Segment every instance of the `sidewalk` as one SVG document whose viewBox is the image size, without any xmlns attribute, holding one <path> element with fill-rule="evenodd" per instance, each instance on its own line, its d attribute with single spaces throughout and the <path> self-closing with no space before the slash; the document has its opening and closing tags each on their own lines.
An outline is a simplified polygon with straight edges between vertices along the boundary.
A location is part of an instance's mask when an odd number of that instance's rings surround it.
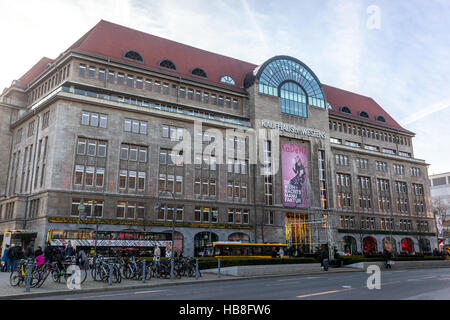
<svg viewBox="0 0 450 320">
<path fill-rule="evenodd" d="M 223 281 L 236 281 L 240 280 L 287 276 L 326 273 L 320 269 L 314 271 L 295 273 L 279 273 L 261 276 L 240 276 L 226 275 L 226 268 L 221 268 L 221 274 L 219 279 L 216 269 L 201 270 L 202 276 L 196 280 L 195 277 L 170 280 L 171 279 L 162 279 L 152 278 L 144 283 L 140 280 L 130 280 L 122 279 L 121 283 L 114 283 L 110 286 L 108 282 L 96 281 L 93 280 L 89 271 L 87 279 L 81 286 L 81 290 L 72 290 L 68 288 L 64 279 L 61 280 L 61 283 L 56 283 L 52 281 L 51 277 L 47 278 L 41 288 L 30 288 L 30 292 L 26 292 L 25 284 L 18 287 L 12 287 L 9 282 L 10 273 L 0 272 L 0 300 L 6 300 L 17 299 L 40 296 L 48 296 L 58 294 L 75 294 L 85 292 L 97 292 L 115 290 L 143 288 L 154 287 L 166 285 L 173 285 L 188 284 Z M 336 269 L 330 268 L 328 273 L 347 272 L 360 272 L 360 270 L 345 268 L 338 268 Z"/>
<path fill-rule="evenodd" d="M 80 290 L 72 290 L 68 288 L 64 279 L 61 279 L 61 283 L 56 283 L 49 276 L 41 288 L 30 288 L 30 292 L 26 292 L 26 288 L 24 284 L 19 287 L 12 287 L 9 282 L 10 273 L 0 272 L 0 300 L 11 299 L 18 299 L 28 297 L 51 295 L 61 293 L 67 294 L 85 292 L 92 292 L 110 290 L 115 290 L 141 288 L 165 285 L 173 285 L 191 283 L 197 283 L 213 281 L 236 280 L 236 277 L 222 275 L 219 279 L 215 273 L 215 275 L 209 274 L 205 274 L 197 280 L 194 278 L 186 278 L 170 280 L 171 279 L 161 279 L 153 278 L 142 284 L 142 280 L 132 280 L 122 279 L 121 283 L 114 283 L 110 286 L 108 282 L 98 281 L 94 281 L 91 276 L 90 271 L 88 271 L 88 275 L 86 281 L 82 284 Z"/>
</svg>

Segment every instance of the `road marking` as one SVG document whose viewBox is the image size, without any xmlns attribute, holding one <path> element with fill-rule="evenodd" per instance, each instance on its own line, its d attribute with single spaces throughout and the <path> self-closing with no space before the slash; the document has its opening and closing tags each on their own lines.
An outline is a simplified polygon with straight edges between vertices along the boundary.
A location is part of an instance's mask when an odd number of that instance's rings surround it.
<svg viewBox="0 0 450 320">
<path fill-rule="evenodd" d="M 303 277 L 301 278 L 292 278 L 286 279 L 276 280 L 279 282 L 292 281 L 296 281 L 308 279 L 316 279 L 321 277 Z"/>
<path fill-rule="evenodd" d="M 297 296 L 297 298 L 303 298 L 315 296 L 322 295 L 330 294 L 335 293 L 347 291 L 351 290 L 353 289 L 344 289 L 342 290 L 337 290 L 322 292 L 315 293 L 303 295 Z"/>
<path fill-rule="evenodd" d="M 144 291 L 132 293 L 129 292 L 125 293 L 110 294 L 104 295 L 89 296 L 85 297 L 73 298 L 67 298 L 64 300 L 70 300 L 89 299 L 96 298 L 107 297 L 120 296 L 125 295 L 140 294 L 156 292 L 163 291 L 168 291 L 166 290 L 153 290 L 151 291 Z"/>
<path fill-rule="evenodd" d="M 164 291 L 168 291 L 166 290 L 152 290 L 150 291 L 142 291 L 133 293 L 136 295 L 137 294 L 143 294 L 152 293 Z"/>
</svg>

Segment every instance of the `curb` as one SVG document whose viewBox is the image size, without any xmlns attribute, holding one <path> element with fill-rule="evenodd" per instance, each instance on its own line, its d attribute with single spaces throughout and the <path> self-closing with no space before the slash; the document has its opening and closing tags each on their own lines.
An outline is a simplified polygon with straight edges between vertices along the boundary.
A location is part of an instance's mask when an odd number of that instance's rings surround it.
<svg viewBox="0 0 450 320">
<path fill-rule="evenodd" d="M 149 288 L 165 286 L 172 286 L 190 284 L 194 284 L 211 283 L 225 281 L 257 280 L 267 278 L 276 278 L 290 276 L 304 276 L 328 273 L 342 273 L 361 272 L 361 270 L 349 270 L 338 272 L 322 271 L 305 273 L 273 274 L 274 275 L 252 276 L 244 277 L 224 275 L 222 276 L 235 277 L 235 278 L 222 279 L 194 280 L 175 282 L 161 283 L 138 285 L 133 285 L 117 287 L 112 286 L 108 287 L 95 288 L 76 290 L 69 290 L 65 291 L 61 290 L 36 293 L 31 293 L 15 294 L 8 296 L 0 296 L 0 300 L 14 300 L 40 297 L 44 297 L 60 295 L 72 295 L 85 293 L 89 293 L 113 291 L 128 290 L 144 288 Z"/>
</svg>

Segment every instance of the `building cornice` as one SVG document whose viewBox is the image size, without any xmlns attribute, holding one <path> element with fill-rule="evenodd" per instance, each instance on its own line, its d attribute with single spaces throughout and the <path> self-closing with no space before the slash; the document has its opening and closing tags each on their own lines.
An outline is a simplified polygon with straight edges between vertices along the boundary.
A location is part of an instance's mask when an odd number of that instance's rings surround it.
<svg viewBox="0 0 450 320">
<path fill-rule="evenodd" d="M 425 160 L 412 158 L 402 157 L 396 155 L 392 155 L 384 153 L 377 151 L 373 151 L 365 149 L 352 147 L 344 145 L 334 144 L 336 143 L 331 143 L 331 148 L 334 149 L 345 151 L 354 152 L 370 156 L 377 157 L 385 158 L 391 160 L 399 161 L 403 162 L 407 162 L 419 165 L 429 166 L 430 164 L 426 163 Z"/>
</svg>

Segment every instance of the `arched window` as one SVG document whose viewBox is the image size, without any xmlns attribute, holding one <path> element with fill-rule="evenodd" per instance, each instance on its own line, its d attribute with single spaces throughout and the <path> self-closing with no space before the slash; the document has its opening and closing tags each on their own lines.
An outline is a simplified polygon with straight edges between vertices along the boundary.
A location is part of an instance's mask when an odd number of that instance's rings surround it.
<svg viewBox="0 0 450 320">
<path fill-rule="evenodd" d="M 344 236 L 341 241 L 342 251 L 347 254 L 352 254 L 356 252 L 357 250 L 357 245 L 356 240 L 354 237 L 350 236 Z"/>
<path fill-rule="evenodd" d="M 206 72 L 202 69 L 198 67 L 197 67 L 193 69 L 192 68 L 191 74 L 199 77 L 207 78 L 207 76 Z"/>
<path fill-rule="evenodd" d="M 166 59 L 164 60 L 163 60 L 159 62 L 159 66 L 165 68 L 172 70 L 177 70 L 176 65 L 170 60 Z"/>
<path fill-rule="evenodd" d="M 386 250 L 392 252 L 392 253 L 396 253 L 397 251 L 396 243 L 395 239 L 394 239 L 390 237 L 386 237 L 385 239 L 384 237 L 382 241 L 383 245 L 383 250 Z"/>
<path fill-rule="evenodd" d="M 123 57 L 132 60 L 141 62 L 145 62 L 144 61 L 142 57 L 137 51 L 133 50 L 129 50 L 124 53 Z"/>
<path fill-rule="evenodd" d="M 377 243 L 376 239 L 370 236 L 363 238 L 363 252 L 366 254 L 373 254 L 377 252 Z"/>
<path fill-rule="evenodd" d="M 380 122 L 384 122 L 385 124 L 386 121 L 384 117 L 379 115 L 376 117 L 376 120 Z"/>
<path fill-rule="evenodd" d="M 369 116 L 367 112 L 365 111 L 360 111 L 359 114 L 360 117 L 369 119 Z"/>
<path fill-rule="evenodd" d="M 352 114 L 352 113 L 349 107 L 347 106 L 342 106 L 340 109 L 341 112 L 343 113 Z"/>
<path fill-rule="evenodd" d="M 281 112 L 294 115 L 303 117 L 307 117 L 307 109 L 306 104 L 307 98 L 306 94 L 301 86 L 294 82 L 288 81 L 281 85 L 279 94 L 281 102 Z"/>
<path fill-rule="evenodd" d="M 281 87 L 287 83 L 294 83 L 303 90 L 303 94 L 306 98 L 305 104 L 322 108 L 326 108 L 324 96 L 319 80 L 311 70 L 304 64 L 300 61 L 292 57 L 286 56 L 277 56 L 267 61 L 261 66 L 254 70 L 254 74 L 259 83 L 258 91 L 262 93 L 274 96 L 279 96 Z M 299 91 L 296 87 L 293 92 L 289 89 L 292 94 Z M 293 98 L 294 102 L 297 98 Z"/>
<path fill-rule="evenodd" d="M 410 254 L 414 252 L 414 245 L 413 241 L 409 238 L 405 238 L 401 240 L 401 251 Z"/>
<path fill-rule="evenodd" d="M 202 256 L 205 251 L 207 244 L 211 243 L 212 242 L 217 242 L 219 238 L 217 234 L 212 232 L 205 231 L 197 233 L 194 237 L 194 256 Z"/>
<path fill-rule="evenodd" d="M 235 81 L 231 76 L 227 75 L 223 75 L 220 79 L 220 82 L 231 85 L 236 85 Z"/>
</svg>

